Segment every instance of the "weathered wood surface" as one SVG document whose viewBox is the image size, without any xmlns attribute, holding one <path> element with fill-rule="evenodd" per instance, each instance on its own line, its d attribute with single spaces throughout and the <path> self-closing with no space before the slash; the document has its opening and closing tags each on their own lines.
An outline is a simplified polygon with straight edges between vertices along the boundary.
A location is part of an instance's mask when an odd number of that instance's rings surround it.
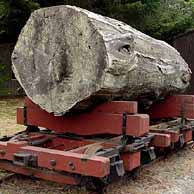
<svg viewBox="0 0 194 194">
<path fill-rule="evenodd" d="M 114 99 L 121 100 L 139 99 L 151 101 L 172 93 L 178 93 L 184 91 L 189 84 L 191 71 L 186 63 L 177 51 L 165 42 L 154 39 L 117 20 L 101 16 L 80 8 L 68 6 L 56 6 L 35 11 L 31 16 L 26 25 L 22 30 L 12 56 L 13 70 L 16 77 L 30 98 L 48 112 L 53 112 L 60 115 L 65 113 L 73 108 L 85 108 L 90 106 L 100 100 L 110 100 Z"/>
</svg>

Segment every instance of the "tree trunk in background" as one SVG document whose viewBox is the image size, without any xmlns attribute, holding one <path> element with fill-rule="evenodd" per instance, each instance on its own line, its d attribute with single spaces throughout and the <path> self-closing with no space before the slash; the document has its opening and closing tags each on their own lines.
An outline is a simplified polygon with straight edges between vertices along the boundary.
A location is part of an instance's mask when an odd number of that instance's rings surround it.
<svg viewBox="0 0 194 194">
<path fill-rule="evenodd" d="M 93 13 L 76 7 L 66 6 L 57 6 L 38 10 L 33 13 L 20 35 L 14 51 L 12 55 L 13 69 L 16 77 L 30 98 L 42 108 L 49 112 L 53 112 L 57 115 L 61 115 L 72 109 L 85 109 L 102 100 L 104 101 L 113 99 L 122 100 L 138 99 L 151 101 L 172 93 L 178 93 L 184 91 L 189 84 L 190 76 L 191 72 L 188 66 L 177 51 L 166 43 L 152 38 L 119 21 L 98 15 Z"/>
</svg>

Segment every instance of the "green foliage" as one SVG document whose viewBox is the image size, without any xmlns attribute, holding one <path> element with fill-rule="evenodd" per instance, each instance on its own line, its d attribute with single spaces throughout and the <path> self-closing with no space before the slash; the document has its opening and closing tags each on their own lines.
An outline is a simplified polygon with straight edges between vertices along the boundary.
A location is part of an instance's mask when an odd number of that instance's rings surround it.
<svg viewBox="0 0 194 194">
<path fill-rule="evenodd" d="M 125 22 L 134 27 L 145 33 L 149 34 L 151 36 L 168 41 L 172 39 L 176 35 L 180 33 L 186 32 L 194 27 L 194 0 L 127 0 L 98 0 L 94 2 L 90 0 L 86 1 L 82 0 L 64 0 L 65 4 L 76 5 L 107 16 L 115 18 Z"/>
<path fill-rule="evenodd" d="M 8 80 L 9 77 L 6 72 L 6 65 L 4 64 L 0 64 L 0 96 L 3 95 L 7 95 L 9 92 L 9 90 L 3 87 L 3 83 Z"/>
<path fill-rule="evenodd" d="M 185 0 L 140 0 L 138 1 L 128 2 L 123 4 L 117 5 L 112 4 L 111 12 L 109 12 L 109 16 L 116 18 L 123 21 L 145 33 L 157 38 L 169 41 L 174 36 L 180 33 L 182 33 L 193 28 L 194 26 L 194 1 L 192 0 L 185 1 Z"/>
<path fill-rule="evenodd" d="M 74 5 L 108 16 L 121 20 L 138 29 L 154 37 L 159 38 L 165 40 L 169 40 L 174 36 L 180 33 L 184 32 L 193 28 L 194 24 L 194 0 L 94 0 L 28 0 L 0 0 L 0 41 L 15 41 L 21 29 L 25 23 L 29 16 L 32 11 L 40 7 L 52 6 L 54 5 L 67 4 Z"/>
<path fill-rule="evenodd" d="M 0 0 L 0 41 L 7 42 L 15 41 L 22 27 L 23 27 L 31 12 L 32 11 L 38 8 L 39 8 L 39 4 L 34 0 Z"/>
<path fill-rule="evenodd" d="M 9 76 L 7 72 L 6 71 L 6 65 L 4 64 L 0 64 L 0 85 L 1 85 L 6 81 L 7 81 Z"/>
<path fill-rule="evenodd" d="M 144 25 L 142 25 L 142 31 L 154 37 L 159 38 L 164 40 L 168 40 L 172 39 L 172 37 L 176 35 L 187 31 L 193 28 L 194 24 L 194 2 L 192 1 L 176 0 L 160 0 L 157 7 L 152 14 L 146 14 L 144 20 Z"/>
</svg>

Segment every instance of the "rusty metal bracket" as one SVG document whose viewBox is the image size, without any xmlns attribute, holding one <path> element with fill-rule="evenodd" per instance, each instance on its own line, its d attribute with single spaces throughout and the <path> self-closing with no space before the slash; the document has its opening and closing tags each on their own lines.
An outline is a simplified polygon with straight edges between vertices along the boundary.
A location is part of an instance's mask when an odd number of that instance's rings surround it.
<svg viewBox="0 0 194 194">
<path fill-rule="evenodd" d="M 180 134 L 179 138 L 180 146 L 181 147 L 183 147 L 185 143 L 184 137 L 183 134 Z"/>
<path fill-rule="evenodd" d="M 146 147 L 147 147 L 150 142 L 154 137 L 154 134 L 148 134 L 143 137 L 140 137 L 133 140 L 135 141 L 131 144 L 127 145 L 126 146 L 124 150 L 125 152 L 129 151 L 130 152 L 136 152 Z"/>
<path fill-rule="evenodd" d="M 124 176 L 125 173 L 123 161 L 122 160 L 118 160 L 120 161 L 117 161 L 113 164 L 110 165 L 114 165 L 118 176 Z"/>
<path fill-rule="evenodd" d="M 28 153 L 17 152 L 19 153 L 15 153 L 13 156 L 13 162 L 15 165 L 29 167 L 37 167 L 38 165 L 37 160 L 38 162 L 38 160 L 37 156 L 32 155 Z"/>
</svg>

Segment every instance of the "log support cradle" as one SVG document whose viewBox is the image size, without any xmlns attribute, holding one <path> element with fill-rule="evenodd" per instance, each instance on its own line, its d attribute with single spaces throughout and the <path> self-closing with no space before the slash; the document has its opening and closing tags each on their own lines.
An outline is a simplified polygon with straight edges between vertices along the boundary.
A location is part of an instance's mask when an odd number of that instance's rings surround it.
<svg viewBox="0 0 194 194">
<path fill-rule="evenodd" d="M 62 116 L 56 116 L 43 110 L 29 99 L 25 98 L 25 106 L 17 109 L 17 123 L 27 126 L 26 130 L 11 137 L 4 137 L 0 139 L 0 168 L 20 174 L 31 176 L 64 184 L 78 185 L 88 178 L 97 178 L 101 180 L 106 180 L 112 176 L 123 176 L 126 172 L 130 172 L 146 162 L 143 159 L 147 153 L 150 160 L 154 160 L 158 155 L 158 151 L 172 149 L 183 146 L 192 140 L 192 136 L 193 126 L 192 119 L 194 119 L 194 96 L 190 95 L 169 96 L 164 102 L 154 104 L 147 115 L 138 113 L 138 104 L 134 101 L 118 101 L 108 102 L 98 106 L 90 112 L 75 114 L 69 114 Z M 161 127 L 161 119 L 165 120 L 169 119 L 167 123 L 174 122 L 176 119 L 178 124 Z"/>
</svg>

